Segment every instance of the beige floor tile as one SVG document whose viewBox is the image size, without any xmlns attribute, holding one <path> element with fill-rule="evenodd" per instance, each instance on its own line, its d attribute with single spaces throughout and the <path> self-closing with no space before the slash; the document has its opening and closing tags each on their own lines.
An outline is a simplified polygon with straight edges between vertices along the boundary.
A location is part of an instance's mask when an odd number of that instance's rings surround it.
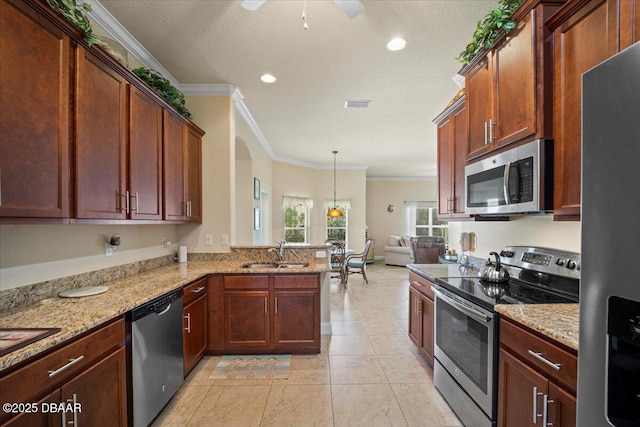
<svg viewBox="0 0 640 427">
<path fill-rule="evenodd" d="M 331 397 L 331 386 L 327 385 L 272 385 L 262 419 L 261 427 L 274 426 L 333 426 L 333 417 Z"/>
<path fill-rule="evenodd" d="M 368 336 L 364 335 L 361 336 L 357 335 L 348 336 L 332 336 L 329 346 L 329 356 L 342 355 L 374 355 L 375 353 L 374 349 Z"/>
<path fill-rule="evenodd" d="M 360 317 L 358 311 L 353 309 L 333 309 L 332 307 L 331 314 L 331 321 L 350 320 L 360 320 Z"/>
<path fill-rule="evenodd" d="M 209 390 L 211 386 L 190 385 L 186 385 L 181 387 L 169 403 L 158 419 L 153 423 L 153 427 L 185 427 L 194 414 Z"/>
<path fill-rule="evenodd" d="M 216 381 L 208 378 L 214 370 L 218 363 L 222 358 L 221 356 L 205 356 L 193 370 L 189 374 L 185 379 L 184 385 L 207 385 L 212 386 Z"/>
<path fill-rule="evenodd" d="M 397 400 L 409 425 L 417 427 L 462 427 L 461 423 L 436 389 L 432 382 L 427 383 L 411 384 L 391 384 Z"/>
<path fill-rule="evenodd" d="M 378 357 L 374 355 L 362 355 L 358 356 L 329 356 L 330 364 L 331 384 L 371 384 L 388 383 L 387 379 L 378 360 Z"/>
<path fill-rule="evenodd" d="M 368 384 L 364 385 L 332 385 L 332 397 L 334 416 L 334 425 L 338 427 L 347 426 L 351 427 L 358 426 L 368 427 L 381 426 L 406 426 L 407 424 L 399 405 L 389 384 Z"/>
<path fill-rule="evenodd" d="M 379 335 L 404 334 L 404 329 L 400 322 L 392 318 L 387 318 L 383 319 L 369 320 L 364 320 L 363 323 L 368 335 Z"/>
<path fill-rule="evenodd" d="M 259 426 L 269 393 L 270 386 L 217 386 L 213 385 L 209 391 L 188 424 L 191 427 L 214 426 L 218 427 L 227 426 Z"/>
<path fill-rule="evenodd" d="M 432 375 L 432 371 L 421 356 L 413 355 L 395 355 L 391 356 L 379 356 L 378 359 L 390 383 L 418 383 L 431 381 Z"/>
<path fill-rule="evenodd" d="M 331 320 L 332 328 L 332 336 L 353 335 L 366 335 L 367 332 L 362 321 L 358 320 L 335 320 L 337 321 Z"/>
<path fill-rule="evenodd" d="M 419 354 L 419 350 L 406 334 L 391 335 L 369 335 L 372 345 L 377 355 L 400 355 Z"/>
</svg>

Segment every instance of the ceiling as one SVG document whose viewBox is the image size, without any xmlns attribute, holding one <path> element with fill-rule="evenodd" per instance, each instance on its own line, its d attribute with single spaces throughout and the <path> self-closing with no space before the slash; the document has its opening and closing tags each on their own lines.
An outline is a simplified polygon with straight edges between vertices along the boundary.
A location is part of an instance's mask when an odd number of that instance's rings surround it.
<svg viewBox="0 0 640 427">
<path fill-rule="evenodd" d="M 352 20 L 331 0 L 307 0 L 307 31 L 302 26 L 303 0 L 269 0 L 254 12 L 242 8 L 239 0 L 99 0 L 102 5 L 127 29 L 180 84 L 229 84 L 237 86 L 244 97 L 243 101 L 277 159 L 310 164 L 320 168 L 333 165 L 332 150 L 337 150 L 338 168 L 366 167 L 367 178 L 432 177 L 436 176 L 436 128 L 432 121 L 459 90 L 452 77 L 462 66 L 454 59 L 469 41 L 478 20 L 498 4 L 496 0 L 361 0 L 366 9 Z M 398 35 L 408 41 L 405 50 L 393 52 L 386 49 L 387 42 Z M 372 100 L 368 109 L 344 109 L 344 100 Z M 259 77 L 267 72 L 277 76 L 277 82 L 265 85 Z"/>
</svg>

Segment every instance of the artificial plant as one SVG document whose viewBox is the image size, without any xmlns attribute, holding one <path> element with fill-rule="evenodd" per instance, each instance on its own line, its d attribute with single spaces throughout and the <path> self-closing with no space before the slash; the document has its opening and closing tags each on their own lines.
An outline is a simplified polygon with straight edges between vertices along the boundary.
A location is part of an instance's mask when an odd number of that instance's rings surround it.
<svg viewBox="0 0 640 427">
<path fill-rule="evenodd" d="M 468 65 L 473 59 L 483 48 L 490 47 L 501 32 L 508 33 L 515 27 L 516 23 L 510 18 L 513 13 L 524 0 L 498 0 L 498 7 L 489 11 L 482 21 L 478 21 L 476 30 L 474 32 L 471 41 L 455 60 Z"/>
<path fill-rule="evenodd" d="M 170 81 L 165 78 L 160 74 L 145 67 L 139 67 L 131 71 L 139 77 L 148 85 L 162 97 L 184 117 L 191 118 L 190 112 L 186 109 L 184 95 L 170 83 Z"/>
<path fill-rule="evenodd" d="M 55 0 L 47 0 L 48 5 L 63 15 L 65 19 L 77 27 L 82 31 L 89 46 L 96 44 L 102 45 L 104 44 L 100 38 L 93 33 L 91 23 L 84 12 L 91 11 L 91 6 L 83 0 Z"/>
</svg>

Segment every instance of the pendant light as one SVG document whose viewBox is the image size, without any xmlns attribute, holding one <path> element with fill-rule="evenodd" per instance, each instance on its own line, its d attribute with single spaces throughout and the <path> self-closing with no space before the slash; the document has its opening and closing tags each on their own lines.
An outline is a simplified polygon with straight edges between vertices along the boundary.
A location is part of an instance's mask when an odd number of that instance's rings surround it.
<svg viewBox="0 0 640 427">
<path fill-rule="evenodd" d="M 337 208 L 336 197 L 336 154 L 339 152 L 334 150 L 332 152 L 334 156 L 334 176 L 333 174 L 334 180 L 334 201 L 333 208 L 328 211 L 327 214 L 328 217 L 341 217 L 343 216 L 343 212 L 339 209 Z"/>
</svg>

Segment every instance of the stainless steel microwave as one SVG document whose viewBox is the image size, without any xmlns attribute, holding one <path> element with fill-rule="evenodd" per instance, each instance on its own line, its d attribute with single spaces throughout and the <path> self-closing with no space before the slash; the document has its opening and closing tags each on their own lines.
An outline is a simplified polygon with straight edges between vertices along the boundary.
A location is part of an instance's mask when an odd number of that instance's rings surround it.
<svg viewBox="0 0 640 427">
<path fill-rule="evenodd" d="M 470 214 L 501 215 L 535 213 L 547 212 L 553 210 L 553 148 L 551 140 L 539 139 L 467 165 L 465 169 L 465 190 L 466 200 L 465 213 Z"/>
</svg>

